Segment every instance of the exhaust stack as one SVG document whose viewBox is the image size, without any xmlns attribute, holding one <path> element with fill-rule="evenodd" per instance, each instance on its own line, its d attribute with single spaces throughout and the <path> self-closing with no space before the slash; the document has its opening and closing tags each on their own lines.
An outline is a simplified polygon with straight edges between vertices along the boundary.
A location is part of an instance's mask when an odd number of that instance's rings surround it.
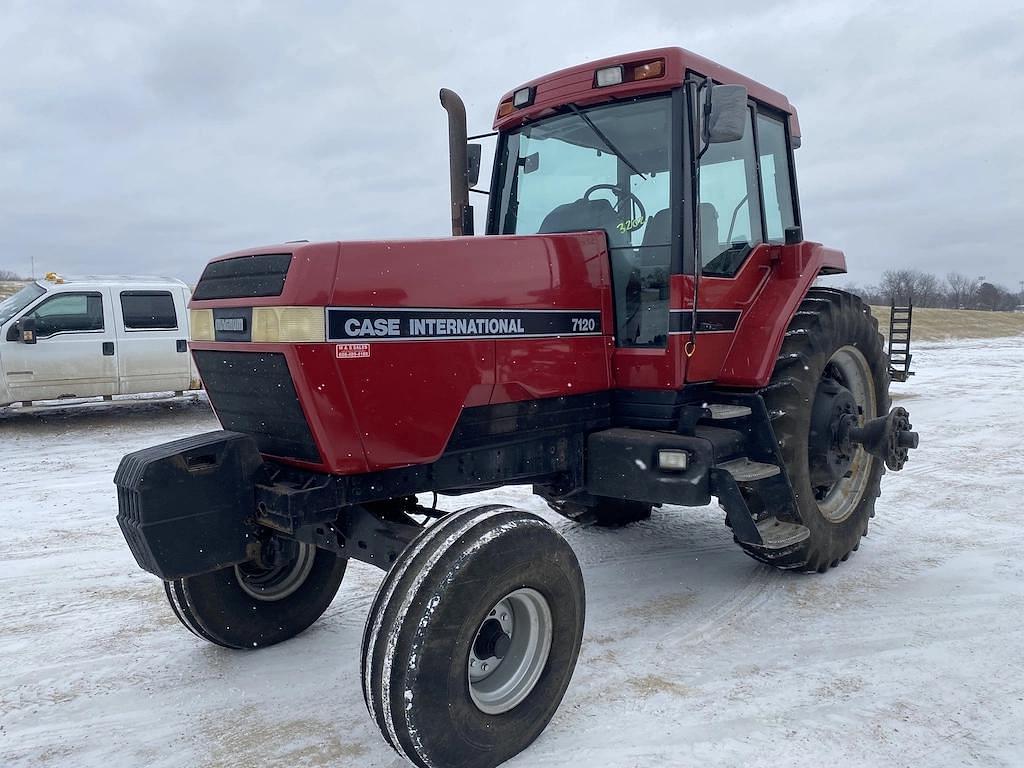
<svg viewBox="0 0 1024 768">
<path fill-rule="evenodd" d="M 439 95 L 441 104 L 448 114 L 449 153 L 450 157 L 450 182 L 452 229 L 453 236 L 473 235 L 474 231 L 473 210 L 469 202 L 468 162 L 467 157 L 467 126 L 464 102 L 458 94 L 451 90 L 442 87 Z"/>
</svg>

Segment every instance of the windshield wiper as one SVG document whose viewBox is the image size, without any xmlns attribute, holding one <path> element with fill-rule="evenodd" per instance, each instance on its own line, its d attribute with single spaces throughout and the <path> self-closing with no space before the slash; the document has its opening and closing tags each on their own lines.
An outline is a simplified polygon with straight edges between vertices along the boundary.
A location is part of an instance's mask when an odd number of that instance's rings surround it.
<svg viewBox="0 0 1024 768">
<path fill-rule="evenodd" d="M 584 121 L 601 141 L 605 144 L 607 148 L 633 171 L 643 179 L 647 181 L 647 177 L 630 161 L 594 123 L 586 114 L 582 112 L 573 104 L 568 104 L 570 110 Z"/>
</svg>

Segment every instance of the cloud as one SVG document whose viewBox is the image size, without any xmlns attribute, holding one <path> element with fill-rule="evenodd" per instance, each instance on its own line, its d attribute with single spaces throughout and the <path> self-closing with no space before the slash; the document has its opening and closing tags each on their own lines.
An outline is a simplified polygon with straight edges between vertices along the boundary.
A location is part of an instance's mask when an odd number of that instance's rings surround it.
<svg viewBox="0 0 1024 768">
<path fill-rule="evenodd" d="M 806 234 L 846 250 L 854 279 L 864 283 L 896 263 L 944 272 L 960 268 L 1016 285 L 1019 267 L 1009 255 L 1024 216 L 1024 110 L 1018 97 L 1024 75 L 1024 23 L 1014 2 L 989 2 L 966 10 L 958 3 L 737 2 L 717 4 L 595 2 L 491 4 L 177 2 L 84 4 L 16 3 L 5 10 L 0 25 L 0 224 L 6 240 L 0 266 L 27 271 L 31 254 L 38 267 L 73 272 L 154 272 L 194 279 L 210 255 L 247 246 L 296 238 L 347 239 L 443 235 L 448 226 L 446 128 L 437 88 L 454 87 L 466 98 L 471 130 L 488 131 L 497 99 L 507 90 L 544 72 L 607 55 L 662 45 L 684 45 L 785 92 L 799 109 L 805 144 L 796 155 Z"/>
</svg>

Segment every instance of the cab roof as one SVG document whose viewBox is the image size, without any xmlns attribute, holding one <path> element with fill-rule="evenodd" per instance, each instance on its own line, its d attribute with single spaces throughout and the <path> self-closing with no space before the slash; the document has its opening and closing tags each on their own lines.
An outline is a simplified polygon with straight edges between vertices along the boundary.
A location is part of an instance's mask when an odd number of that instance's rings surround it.
<svg viewBox="0 0 1024 768">
<path fill-rule="evenodd" d="M 41 287 L 48 289 L 59 285 L 72 285 L 77 288 L 136 287 L 188 287 L 183 281 L 173 278 L 157 276 L 101 275 L 66 276 L 55 273 L 47 273 L 45 276 L 34 281 Z"/>
<path fill-rule="evenodd" d="M 683 83 L 688 72 L 711 78 L 718 84 L 745 85 L 751 98 L 788 114 L 790 131 L 792 137 L 799 137 L 800 133 L 796 110 L 785 95 L 758 82 L 695 53 L 679 47 L 665 47 L 623 54 L 590 62 L 554 72 L 524 83 L 511 90 L 502 97 L 501 102 L 510 100 L 516 91 L 526 88 L 534 88 L 533 102 L 527 106 L 516 109 L 501 118 L 496 110 L 493 126 L 495 130 L 508 130 L 553 113 L 560 107 L 571 103 L 581 107 L 671 90 Z M 664 59 L 664 75 L 612 86 L 598 87 L 594 84 L 597 70 L 618 65 L 632 65 L 655 61 Z"/>
</svg>

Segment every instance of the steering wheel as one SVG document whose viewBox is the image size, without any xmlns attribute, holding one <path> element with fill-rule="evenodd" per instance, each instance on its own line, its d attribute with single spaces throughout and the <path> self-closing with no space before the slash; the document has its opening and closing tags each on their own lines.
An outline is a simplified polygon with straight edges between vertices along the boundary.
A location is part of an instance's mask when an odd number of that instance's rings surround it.
<svg viewBox="0 0 1024 768">
<path fill-rule="evenodd" d="M 636 206 L 639 212 L 641 222 L 647 218 L 645 209 L 641 201 L 636 195 L 629 191 L 624 190 L 616 184 L 596 184 L 587 189 L 583 196 L 583 200 L 589 200 L 592 193 L 596 191 L 605 189 L 613 191 L 616 195 L 617 201 L 615 208 L 617 215 L 622 215 L 621 209 L 627 201 L 633 202 Z"/>
</svg>

